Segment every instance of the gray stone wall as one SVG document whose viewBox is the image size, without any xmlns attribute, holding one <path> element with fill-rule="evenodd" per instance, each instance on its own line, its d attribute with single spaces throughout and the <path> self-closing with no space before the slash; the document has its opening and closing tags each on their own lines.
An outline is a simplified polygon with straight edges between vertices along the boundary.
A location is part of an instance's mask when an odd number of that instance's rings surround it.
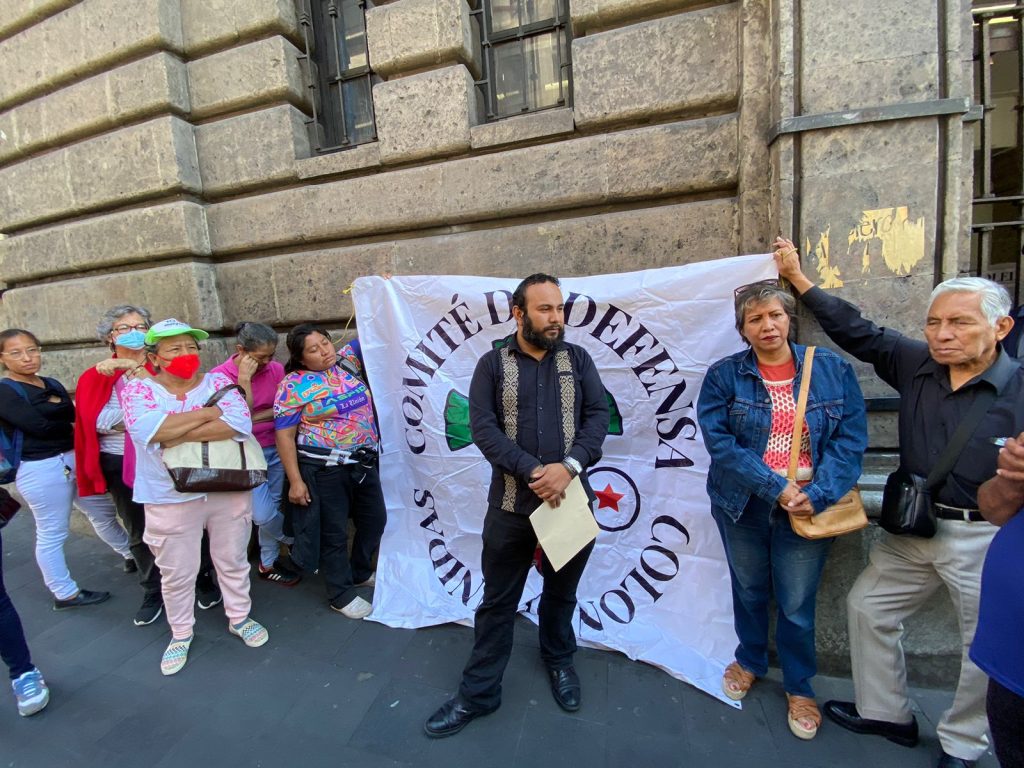
<svg viewBox="0 0 1024 768">
<path fill-rule="evenodd" d="M 781 134 L 775 130 L 786 118 L 969 95 L 970 28 L 966 0 L 859 0 L 841 5 L 823 0 L 572 0 L 572 105 L 485 124 L 473 82 L 483 74 L 473 0 L 394 0 L 371 3 L 366 15 L 369 57 L 379 78 L 372 91 L 379 140 L 338 154 L 314 156 L 305 130 L 311 111 L 298 10 L 291 0 L 0 0 L 0 233 L 0 322 L 34 329 L 47 344 L 47 371 L 73 387 L 78 373 L 104 354 L 90 332 L 96 315 L 115 302 L 144 303 L 159 317 L 174 315 L 212 330 L 211 359 L 230 347 L 230 328 L 243 318 L 267 321 L 281 330 L 309 318 L 344 327 L 353 311 L 344 290 L 358 275 L 380 272 L 515 275 L 541 270 L 574 276 L 637 269 L 766 250 L 775 233 L 795 233 L 825 284 L 899 329 L 917 330 L 929 287 L 963 263 L 971 169 L 959 116 L 925 117 Z M 821 597 L 822 657 L 840 668 L 846 656 L 842 596 L 863 563 L 870 533 L 838 543 Z M 947 670 L 956 645 L 949 609 L 937 602 L 910 632 L 910 653 L 926 660 L 917 670 Z M 871 427 L 876 447 L 893 448 L 891 419 L 877 418 Z M 866 392 L 885 392 L 868 370 L 860 369 Z M 810 322 L 803 335 L 818 339 Z"/>
</svg>

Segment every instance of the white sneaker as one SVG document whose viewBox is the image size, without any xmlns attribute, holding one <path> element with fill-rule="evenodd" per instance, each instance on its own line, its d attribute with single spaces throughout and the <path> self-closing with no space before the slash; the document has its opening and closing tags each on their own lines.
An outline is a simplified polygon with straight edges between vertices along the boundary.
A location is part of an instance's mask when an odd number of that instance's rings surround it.
<svg viewBox="0 0 1024 768">
<path fill-rule="evenodd" d="M 343 607 L 338 607 L 333 603 L 330 604 L 331 609 L 351 619 L 362 619 L 368 616 L 372 611 L 372 605 L 361 597 L 357 597 Z"/>
<path fill-rule="evenodd" d="M 376 577 L 376 572 L 372 572 L 370 576 L 363 582 L 356 584 L 355 583 L 355 587 L 374 587 L 376 582 L 375 575 Z"/>
</svg>

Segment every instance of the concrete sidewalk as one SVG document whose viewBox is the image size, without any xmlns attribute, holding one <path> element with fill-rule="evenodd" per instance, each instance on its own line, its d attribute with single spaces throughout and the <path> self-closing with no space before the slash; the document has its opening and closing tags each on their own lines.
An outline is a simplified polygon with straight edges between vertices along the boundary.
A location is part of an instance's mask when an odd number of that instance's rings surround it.
<svg viewBox="0 0 1024 768">
<path fill-rule="evenodd" d="M 574 716 L 562 712 L 552 700 L 537 652 L 535 627 L 523 619 L 517 628 L 515 651 L 506 676 L 501 710 L 448 739 L 430 740 L 421 732 L 424 719 L 453 692 L 472 643 L 471 629 L 451 625 L 414 631 L 349 620 L 328 610 L 321 585 L 315 577 L 291 589 L 253 579 L 254 617 L 269 627 L 270 643 L 250 650 L 228 632 L 221 607 L 197 612 L 196 637 L 186 669 L 169 679 L 160 675 L 159 660 L 170 634 L 163 618 L 150 627 L 135 628 L 130 621 L 142 598 L 135 576 L 122 574 L 120 559 L 95 538 L 73 535 L 66 546 L 72 575 L 86 588 L 111 590 L 114 597 L 102 606 L 56 613 L 34 561 L 32 519 L 26 509 L 3 532 L 4 580 L 24 623 L 33 657 L 52 689 L 49 708 L 30 719 L 19 718 L 11 694 L 0 694 L 0 765 L 33 768 L 108 768 L 125 765 L 183 768 L 265 766 L 312 768 L 319 766 L 521 766 L 525 768 L 677 766 L 723 768 L 769 765 L 867 768 L 926 768 L 934 765 L 939 751 L 934 724 L 951 699 L 949 691 L 914 690 L 923 740 L 917 749 L 901 748 L 877 737 L 858 737 L 825 721 L 816 740 L 802 743 L 789 733 L 778 672 L 754 687 L 741 713 L 651 667 L 612 653 L 582 649 L 576 663 L 583 682 L 583 707 Z M 817 678 L 818 700 L 853 697 L 849 679 Z M 988 754 L 978 767 L 997 768 Z"/>
</svg>

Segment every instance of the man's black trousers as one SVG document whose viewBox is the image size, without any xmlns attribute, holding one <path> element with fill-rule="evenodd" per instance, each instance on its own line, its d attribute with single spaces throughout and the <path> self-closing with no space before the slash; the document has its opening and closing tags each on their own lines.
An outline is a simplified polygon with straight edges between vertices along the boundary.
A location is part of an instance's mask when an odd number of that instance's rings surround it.
<svg viewBox="0 0 1024 768">
<path fill-rule="evenodd" d="M 473 709 L 490 710 L 500 705 L 502 677 L 511 654 L 516 613 L 532 563 L 537 541 L 528 517 L 489 506 L 483 529 L 482 569 L 485 583 L 483 599 L 475 614 L 475 642 L 471 656 L 464 670 L 459 692 L 462 699 Z M 593 547 L 593 542 L 556 573 L 546 557 L 542 557 L 543 589 L 538 608 L 540 654 L 549 669 L 563 669 L 571 665 L 577 646 L 572 625 L 576 604 L 576 590 Z"/>
</svg>

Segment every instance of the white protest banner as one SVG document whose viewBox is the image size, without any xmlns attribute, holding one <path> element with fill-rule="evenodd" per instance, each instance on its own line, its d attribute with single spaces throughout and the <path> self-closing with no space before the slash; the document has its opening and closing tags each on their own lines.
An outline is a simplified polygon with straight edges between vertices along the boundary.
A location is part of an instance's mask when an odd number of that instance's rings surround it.
<svg viewBox="0 0 1024 768">
<path fill-rule="evenodd" d="M 712 362 L 743 347 L 734 324 L 733 291 L 741 285 L 778 275 L 770 255 L 755 255 L 642 272 L 564 279 L 566 340 L 586 348 L 597 364 L 613 416 L 601 461 L 589 469 L 600 533 L 580 586 L 574 628 L 582 643 L 613 649 L 658 667 L 733 705 L 721 693 L 720 678 L 735 649 L 729 576 L 719 535 L 711 516 L 704 484 L 709 461 L 696 421 L 695 404 L 704 373 Z M 358 278 L 353 291 L 361 345 L 378 411 L 382 436 L 381 476 L 389 517 L 380 552 L 372 619 L 391 626 L 413 628 L 448 622 L 470 623 L 484 592 L 479 561 L 490 468 L 472 442 L 468 412 L 469 383 L 478 359 L 497 342 L 516 331 L 510 300 L 518 279 L 453 276 L 402 276 Z M 531 572 L 520 608 L 535 620 L 541 577 Z"/>
</svg>

